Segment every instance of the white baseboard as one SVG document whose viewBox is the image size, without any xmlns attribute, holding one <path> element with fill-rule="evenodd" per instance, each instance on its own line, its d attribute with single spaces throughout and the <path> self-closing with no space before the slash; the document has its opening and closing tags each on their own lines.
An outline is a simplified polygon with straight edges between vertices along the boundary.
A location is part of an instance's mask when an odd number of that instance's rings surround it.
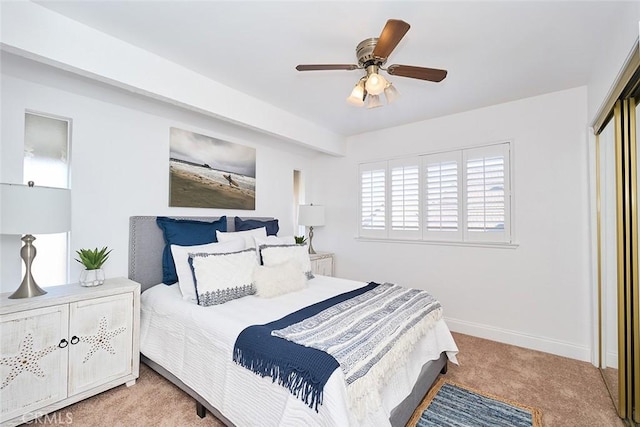
<svg viewBox="0 0 640 427">
<path fill-rule="evenodd" d="M 445 320 L 451 331 L 474 336 L 499 342 L 544 352 L 592 363 L 591 356 L 591 348 L 548 338 L 525 334 L 519 332 L 471 322 L 445 317 Z"/>
<path fill-rule="evenodd" d="M 607 352 L 606 355 L 606 361 L 607 367 L 613 368 L 614 369 L 618 369 L 618 353 L 616 352 Z"/>
</svg>

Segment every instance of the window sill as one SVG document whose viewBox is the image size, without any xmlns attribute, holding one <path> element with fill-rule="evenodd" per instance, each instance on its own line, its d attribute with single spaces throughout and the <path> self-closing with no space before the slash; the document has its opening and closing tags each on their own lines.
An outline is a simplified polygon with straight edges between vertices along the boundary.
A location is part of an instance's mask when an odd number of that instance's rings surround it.
<svg viewBox="0 0 640 427">
<path fill-rule="evenodd" d="M 366 242 L 391 243 L 425 244 L 424 245 L 454 246 L 473 247 L 481 247 L 501 249 L 515 249 L 519 247 L 519 243 L 491 242 L 469 242 L 451 241 L 429 240 L 392 239 L 382 238 L 359 237 L 355 237 L 355 241 Z"/>
</svg>

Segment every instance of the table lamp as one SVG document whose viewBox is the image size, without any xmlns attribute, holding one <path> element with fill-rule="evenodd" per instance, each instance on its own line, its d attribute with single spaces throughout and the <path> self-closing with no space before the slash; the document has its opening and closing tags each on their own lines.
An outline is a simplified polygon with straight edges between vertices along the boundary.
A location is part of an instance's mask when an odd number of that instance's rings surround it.
<svg viewBox="0 0 640 427">
<path fill-rule="evenodd" d="M 308 250 L 310 254 L 316 254 L 312 244 L 313 232 L 313 226 L 324 226 L 325 217 L 324 206 L 311 204 L 309 205 L 299 205 L 298 220 L 299 225 L 308 226 L 309 228 L 309 248 Z"/>
<path fill-rule="evenodd" d="M 7 235 L 24 235 L 21 240 L 25 243 L 20 252 L 26 267 L 25 275 L 18 289 L 9 298 L 11 299 L 28 298 L 45 294 L 47 293 L 38 286 L 31 273 L 31 266 L 37 250 L 33 244 L 35 237 L 31 234 L 44 234 L 65 232 L 70 230 L 70 190 L 61 188 L 41 187 L 34 186 L 33 180 L 28 185 L 0 183 L 0 234 Z"/>
</svg>

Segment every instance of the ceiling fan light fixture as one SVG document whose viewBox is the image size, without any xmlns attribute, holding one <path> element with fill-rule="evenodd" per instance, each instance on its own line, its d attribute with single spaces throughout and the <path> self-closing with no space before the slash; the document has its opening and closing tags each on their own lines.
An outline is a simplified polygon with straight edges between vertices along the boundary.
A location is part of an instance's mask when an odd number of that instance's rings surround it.
<svg viewBox="0 0 640 427">
<path fill-rule="evenodd" d="M 388 105 L 389 104 L 390 104 L 396 100 L 400 97 L 400 94 L 398 90 L 394 87 L 392 83 L 388 83 L 387 87 L 384 90 L 384 94 Z"/>
<path fill-rule="evenodd" d="M 358 106 L 363 106 L 366 95 L 364 80 L 362 78 L 355 86 L 352 91 L 350 95 L 347 99 L 347 102 L 353 105 Z"/>
<path fill-rule="evenodd" d="M 380 95 L 371 94 L 370 93 L 369 98 L 367 105 L 368 110 L 369 109 L 373 108 L 380 107 L 383 105 L 380 99 Z"/>
<path fill-rule="evenodd" d="M 365 85 L 365 87 L 368 93 L 373 95 L 377 95 L 382 94 L 388 83 L 385 78 L 377 73 L 373 72 L 368 75 Z"/>
<path fill-rule="evenodd" d="M 392 84 L 379 74 L 379 70 L 385 71 L 390 75 L 440 83 L 447 75 L 447 70 L 408 65 L 393 64 L 383 68 L 391 54 L 410 28 L 410 24 L 398 19 L 388 19 L 379 37 L 368 38 L 359 43 L 356 48 L 357 64 L 300 64 L 296 66 L 296 70 L 301 71 L 330 70 L 349 70 L 364 69 L 366 74 L 358 83 L 347 100 L 351 104 L 362 107 L 366 102 L 368 109 L 381 106 L 379 98 L 380 94 L 384 93 L 388 105 L 399 97 L 399 93 Z M 366 99 L 367 95 L 371 96 L 367 103 Z"/>
</svg>

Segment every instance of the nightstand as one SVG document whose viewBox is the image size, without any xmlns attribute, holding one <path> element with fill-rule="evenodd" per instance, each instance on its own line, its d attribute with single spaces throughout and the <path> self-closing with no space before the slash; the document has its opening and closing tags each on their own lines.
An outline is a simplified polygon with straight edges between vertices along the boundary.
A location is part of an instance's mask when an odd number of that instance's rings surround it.
<svg viewBox="0 0 640 427">
<path fill-rule="evenodd" d="M 311 254 L 309 255 L 311 263 L 311 269 L 314 274 L 329 276 L 333 276 L 334 272 L 334 254 L 327 252 L 318 252 L 315 254 Z"/>
<path fill-rule="evenodd" d="M 84 287 L 74 284 L 46 288 L 47 294 L 32 298 L 8 299 L 9 293 L 0 294 L 0 358 L 2 362 L 3 382 L 0 391 L 0 423 L 4 426 L 14 426 L 31 420 L 122 384 L 133 385 L 139 375 L 139 341 L 140 285 L 128 278 L 107 279 L 104 284 L 96 287 Z"/>
</svg>

